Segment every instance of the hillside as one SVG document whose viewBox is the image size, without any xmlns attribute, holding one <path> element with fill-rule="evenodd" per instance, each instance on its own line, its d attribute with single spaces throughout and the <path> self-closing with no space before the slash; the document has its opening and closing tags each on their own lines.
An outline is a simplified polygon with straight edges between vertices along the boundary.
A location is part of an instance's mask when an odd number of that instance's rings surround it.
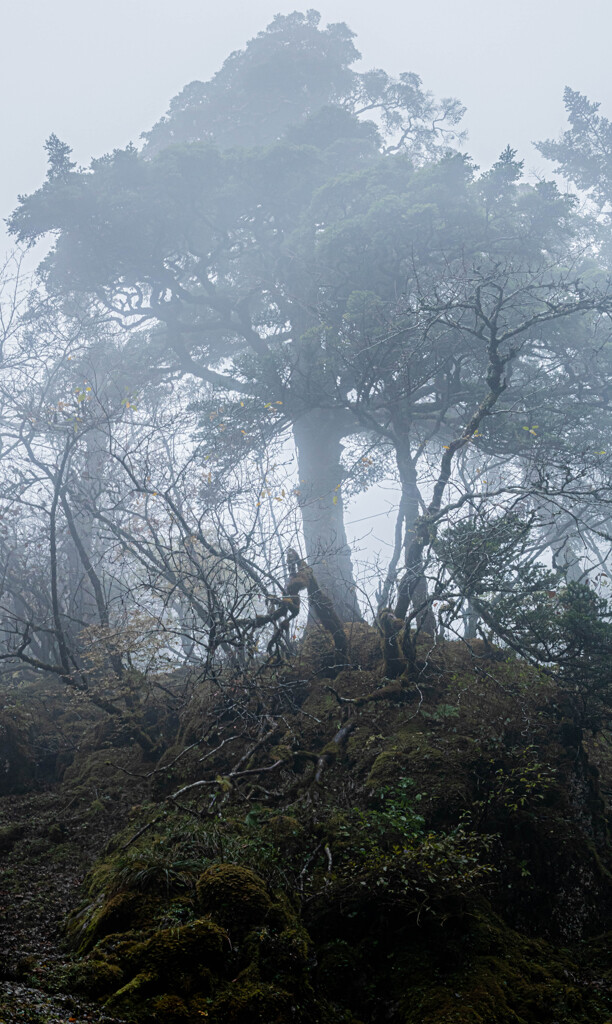
<svg viewBox="0 0 612 1024">
<path fill-rule="evenodd" d="M 608 732 L 583 733 L 569 698 L 537 670 L 479 641 L 419 645 L 418 673 L 411 679 L 385 680 L 378 635 L 367 626 L 354 626 L 348 636 L 349 667 L 334 670 L 331 639 L 321 631 L 310 634 L 300 655 L 283 664 L 211 681 L 169 676 L 150 687 L 134 677 L 133 719 L 118 722 L 65 693 L 54 680 L 20 673 L 11 682 L 0 724 L 5 759 L 0 807 L 0 854 L 3 866 L 0 1021 L 40 1024 L 113 1020 L 146 1024 L 286 1024 L 490 1024 L 604 1024 L 612 1018 L 612 976 L 606 944 L 612 900 L 612 848 L 608 831 L 612 744 Z"/>
</svg>

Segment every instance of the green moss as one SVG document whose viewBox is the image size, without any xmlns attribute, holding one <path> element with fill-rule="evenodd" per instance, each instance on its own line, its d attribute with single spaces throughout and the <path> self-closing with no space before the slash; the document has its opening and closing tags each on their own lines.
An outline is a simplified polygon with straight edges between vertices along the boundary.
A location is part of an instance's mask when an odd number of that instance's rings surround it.
<svg viewBox="0 0 612 1024">
<path fill-rule="evenodd" d="M 577 975 L 576 965 L 541 942 L 526 940 L 494 918 L 480 923 L 467 939 L 463 962 L 441 978 L 433 957 L 423 968 L 430 981 L 428 985 L 420 984 L 407 992 L 402 1001 L 403 1024 L 489 1024 L 492 1020 L 497 1024 L 591 1024 L 600 1018 L 586 991 L 580 991 L 572 981 Z"/>
<path fill-rule="evenodd" d="M 193 1017 L 186 1003 L 178 996 L 169 994 L 165 994 L 161 996 L 153 998 L 150 1003 L 150 1009 L 154 1020 L 160 1024 L 179 1024 L 193 1020 Z"/>
<path fill-rule="evenodd" d="M 276 848 L 282 850 L 285 855 L 294 853 L 303 848 L 307 840 L 307 833 L 296 817 L 284 814 L 275 814 L 262 821 L 260 827 L 261 834 L 265 842 L 269 842 Z"/>
<path fill-rule="evenodd" d="M 107 995 L 121 987 L 124 977 L 121 968 L 105 959 L 90 958 L 75 965 L 68 974 L 68 982 L 74 990 L 95 997 Z"/>
<path fill-rule="evenodd" d="M 211 993 L 218 985 L 218 980 L 230 951 L 230 945 L 226 932 L 206 917 L 178 927 L 155 930 L 145 938 L 137 931 L 109 935 L 100 940 L 91 954 L 73 968 L 70 975 L 74 989 L 96 996 L 108 996 L 107 1005 L 137 1020 L 158 1020 L 164 1006 L 168 1011 L 168 1021 L 188 1019 L 186 1005 L 182 1000 L 187 992 Z"/>
<path fill-rule="evenodd" d="M 23 837 L 26 831 L 24 825 L 9 825 L 0 828 L 0 854 L 5 854 L 10 852 L 13 848 Z"/>
<path fill-rule="evenodd" d="M 209 913 L 234 934 L 243 932 L 256 924 L 264 924 L 271 909 L 271 902 L 264 881 L 250 869 L 232 864 L 214 864 L 199 877 L 196 887 L 198 904 L 201 910 Z"/>
<path fill-rule="evenodd" d="M 382 751 L 375 759 L 365 784 L 372 789 L 376 789 L 386 786 L 392 785 L 401 774 L 406 774 L 409 770 L 409 760 L 395 748 Z"/>
<path fill-rule="evenodd" d="M 298 1005 L 291 993 L 282 990 L 270 984 L 238 978 L 236 983 L 217 998 L 211 1007 L 208 1018 L 211 1024 L 286 1024 L 289 1020 L 298 1023 L 305 1018 L 300 1014 Z"/>
<path fill-rule="evenodd" d="M 258 977 L 267 982 L 273 982 L 294 991 L 308 984 L 307 970 L 311 953 L 311 943 L 307 931 L 297 922 L 294 926 L 275 933 L 266 927 L 252 930 L 245 941 L 243 951 L 250 964 L 256 966 Z"/>
<path fill-rule="evenodd" d="M 199 919 L 184 926 L 159 930 L 143 942 L 134 944 L 130 950 L 127 959 L 132 968 L 144 968 L 162 972 L 165 967 L 179 967 L 188 969 L 195 965 L 220 966 L 224 951 L 229 948 L 228 937 L 224 930 L 208 919 Z"/>
<path fill-rule="evenodd" d="M 92 903 L 85 904 L 68 919 L 66 929 L 69 941 L 81 953 L 91 950 L 100 939 L 107 935 L 139 927 L 147 927 L 154 918 L 159 902 L 153 898 L 130 892 L 119 892 L 107 899 L 102 894 Z"/>
<path fill-rule="evenodd" d="M 322 945 L 317 952 L 317 963 L 316 978 L 317 988 L 335 1001 L 346 1002 L 347 993 L 353 992 L 358 984 L 364 967 L 355 944 L 342 939 L 336 939 Z"/>
<path fill-rule="evenodd" d="M 152 992 L 160 980 L 156 971 L 143 971 L 132 977 L 130 981 L 120 988 L 105 1002 L 109 1008 L 124 1008 L 128 1010 L 142 1007 L 145 999 Z"/>
</svg>

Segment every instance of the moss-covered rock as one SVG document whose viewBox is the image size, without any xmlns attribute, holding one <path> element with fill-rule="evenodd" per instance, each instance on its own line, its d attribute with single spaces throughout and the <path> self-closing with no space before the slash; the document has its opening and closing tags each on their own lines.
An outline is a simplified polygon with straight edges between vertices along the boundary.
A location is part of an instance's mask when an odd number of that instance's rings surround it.
<svg viewBox="0 0 612 1024">
<path fill-rule="evenodd" d="M 374 627 L 362 622 L 344 623 L 344 629 L 347 645 L 348 663 L 356 668 L 370 672 L 382 669 L 382 651 L 380 634 Z M 331 670 L 333 675 L 337 670 L 338 655 L 334 647 L 332 634 L 318 625 L 308 625 L 301 645 L 300 662 L 302 670 L 314 675 L 325 675 Z"/>
<path fill-rule="evenodd" d="M 223 954 L 229 947 L 227 932 L 208 919 L 199 919 L 185 925 L 156 931 L 145 941 L 134 944 L 126 959 L 131 968 L 161 971 L 168 968 L 179 968 L 188 970 L 194 966 L 201 966 L 219 968 L 222 962 Z"/>
<path fill-rule="evenodd" d="M 124 979 L 124 974 L 119 966 L 101 957 L 84 960 L 75 965 L 69 972 L 68 977 L 71 987 L 77 992 L 96 997 L 108 995 L 120 988 Z"/>
<path fill-rule="evenodd" d="M 303 827 L 295 816 L 284 814 L 275 814 L 263 819 L 259 826 L 264 841 L 268 842 L 285 854 L 292 853 L 302 849 L 305 843 L 307 835 Z"/>
<path fill-rule="evenodd" d="M 136 1020 L 161 1020 L 164 1011 L 169 1021 L 191 1019 L 185 998 L 198 992 L 207 997 L 217 985 L 230 949 L 227 933 L 209 919 L 198 919 L 182 926 L 152 931 L 146 939 L 134 931 L 108 936 L 99 942 L 92 954 L 72 969 L 76 986 L 92 995 L 105 996 L 109 1007 Z"/>
<path fill-rule="evenodd" d="M 211 1024 L 286 1024 L 290 1021 L 303 1022 L 304 1017 L 294 996 L 289 992 L 283 990 L 274 985 L 259 981 L 239 978 L 237 982 L 220 995 L 211 1006 L 208 1018 Z"/>
<path fill-rule="evenodd" d="M 462 936 L 449 936 L 447 940 L 453 954 L 445 965 L 440 955 L 424 946 L 417 957 L 421 977 L 415 977 L 413 985 L 407 989 L 400 1002 L 400 1018 L 404 1024 L 484 1024 L 490 1021 L 501 1024 L 588 1024 L 593 1020 L 604 1020 L 595 992 L 576 984 L 579 972 L 577 966 L 565 952 L 556 952 L 543 941 L 527 940 L 506 926 L 494 915 L 480 910 Z"/>
<path fill-rule="evenodd" d="M 230 930 L 232 934 L 243 934 L 255 925 L 265 923 L 271 910 L 272 904 L 263 880 L 250 869 L 233 864 L 214 864 L 201 875 L 196 886 L 198 905 L 201 910 L 212 914 L 214 918 Z"/>
<path fill-rule="evenodd" d="M 107 897 L 103 892 L 92 902 L 88 902 L 72 914 L 66 924 L 66 930 L 69 941 L 81 954 L 92 949 L 98 941 L 108 935 L 134 928 L 146 928 L 154 917 L 159 904 L 158 900 L 138 893 L 128 892 L 119 892 Z"/>
<path fill-rule="evenodd" d="M 150 1003 L 150 1012 L 153 1019 L 156 1023 L 163 1024 L 188 1024 L 195 1019 L 195 1013 L 191 1011 L 187 1004 L 179 996 L 168 994 L 153 998 Z M 205 1011 L 201 1011 L 201 1019 L 205 1019 Z"/>
<path fill-rule="evenodd" d="M 153 970 L 146 970 L 135 975 L 124 985 L 118 989 L 106 1000 L 106 1004 L 109 1008 L 118 1009 L 137 1015 L 142 1010 L 146 1015 L 148 997 L 153 993 L 156 987 L 161 983 L 157 972 Z"/>
</svg>

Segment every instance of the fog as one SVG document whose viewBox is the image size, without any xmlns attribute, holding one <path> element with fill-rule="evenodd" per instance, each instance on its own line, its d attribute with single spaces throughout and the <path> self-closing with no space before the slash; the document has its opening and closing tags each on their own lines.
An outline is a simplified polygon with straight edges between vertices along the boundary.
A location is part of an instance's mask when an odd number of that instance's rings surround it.
<svg viewBox="0 0 612 1024">
<path fill-rule="evenodd" d="M 189 81 L 211 77 L 230 51 L 241 47 L 278 12 L 287 13 L 297 8 L 295 2 L 227 0 L 219 5 L 203 0 L 85 0 L 5 0 L 2 6 L 3 51 L 0 72 L 3 101 L 0 122 L 5 154 L 0 175 L 0 215 L 5 218 L 15 206 L 17 194 L 33 191 L 45 174 L 43 142 L 52 131 L 72 146 L 78 162 L 87 165 L 90 158 L 138 140 L 140 133 L 159 119 L 170 99 Z M 566 84 L 600 102 L 612 114 L 612 78 L 609 72 L 609 43 L 612 33 L 612 7 L 607 0 L 588 0 L 578 5 L 568 0 L 515 0 L 501 4 L 483 0 L 432 0 L 425 4 L 383 0 L 329 0 L 317 5 L 324 21 L 346 21 L 356 34 L 364 68 L 384 67 L 391 72 L 415 71 L 435 96 L 457 96 L 467 108 L 468 152 L 485 167 L 509 144 L 518 149 L 530 170 L 541 172 L 544 163 L 531 147 L 531 141 L 557 134 L 564 122 L 562 91 Z"/>
</svg>

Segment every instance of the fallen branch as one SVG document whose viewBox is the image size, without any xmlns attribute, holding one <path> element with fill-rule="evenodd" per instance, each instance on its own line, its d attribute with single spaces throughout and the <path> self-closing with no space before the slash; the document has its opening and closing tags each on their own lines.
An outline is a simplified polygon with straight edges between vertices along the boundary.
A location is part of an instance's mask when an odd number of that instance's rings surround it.
<svg viewBox="0 0 612 1024">
<path fill-rule="evenodd" d="M 270 771 L 278 767 L 285 762 L 282 758 L 271 765 L 260 768 L 247 769 L 242 771 L 228 773 L 222 777 L 218 776 L 213 779 L 205 780 L 199 780 L 183 787 L 166 798 L 172 802 L 186 792 L 198 787 L 214 785 L 220 784 L 219 779 L 226 780 L 230 780 L 248 775 L 261 773 Z"/>
</svg>

